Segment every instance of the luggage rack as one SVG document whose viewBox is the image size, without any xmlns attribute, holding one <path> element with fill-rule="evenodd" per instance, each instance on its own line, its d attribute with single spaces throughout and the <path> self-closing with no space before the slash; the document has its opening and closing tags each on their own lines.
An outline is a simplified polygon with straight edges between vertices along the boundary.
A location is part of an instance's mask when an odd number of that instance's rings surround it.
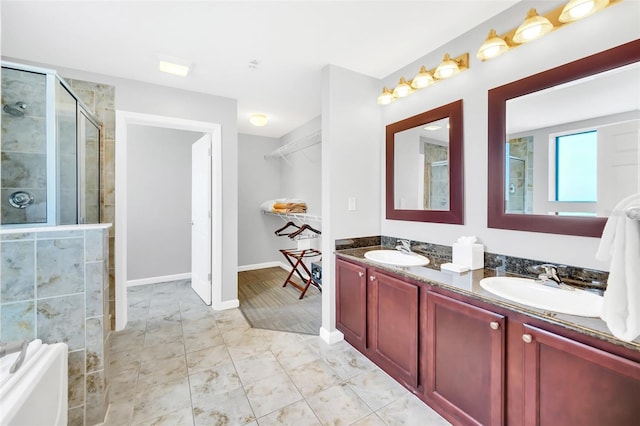
<svg viewBox="0 0 640 426">
<path fill-rule="evenodd" d="M 302 299 L 311 285 L 322 291 L 320 284 L 314 280 L 311 272 L 303 261 L 303 259 L 308 258 L 321 256 L 321 251 L 311 248 L 301 250 L 289 249 L 280 249 L 281 252 L 292 267 L 282 287 L 285 287 L 290 284 L 301 292 L 299 299 Z M 305 285 L 303 287 L 291 279 L 295 272 Z M 305 277 L 302 271 L 307 275 Z"/>
</svg>

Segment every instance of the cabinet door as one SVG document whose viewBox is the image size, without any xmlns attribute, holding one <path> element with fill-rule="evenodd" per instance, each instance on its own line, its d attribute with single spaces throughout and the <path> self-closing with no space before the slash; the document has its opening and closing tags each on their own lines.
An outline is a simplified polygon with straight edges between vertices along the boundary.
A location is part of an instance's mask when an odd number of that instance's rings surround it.
<svg viewBox="0 0 640 426">
<path fill-rule="evenodd" d="M 364 267 L 336 259 L 336 328 L 344 334 L 346 340 L 358 349 L 363 350 L 366 346 L 366 307 L 367 271 Z"/>
<path fill-rule="evenodd" d="M 568 425 L 637 425 L 640 421 L 640 364 L 537 328 L 526 324 L 523 328 L 524 352 L 524 399 L 525 425 L 545 425 L 549 424 Z"/>
<path fill-rule="evenodd" d="M 504 378 L 504 336 L 505 320 L 503 316 L 433 292 L 428 292 L 426 298 L 427 325 L 426 344 L 426 379 L 425 398 L 440 408 L 458 422 L 465 424 L 496 425 L 503 424 Z"/>
<path fill-rule="evenodd" d="M 371 327 L 371 337 L 370 346 L 381 367 L 396 379 L 412 387 L 416 388 L 418 384 L 418 323 L 419 287 L 383 273 L 377 272 L 370 274 L 369 293 L 369 316 Z"/>
</svg>

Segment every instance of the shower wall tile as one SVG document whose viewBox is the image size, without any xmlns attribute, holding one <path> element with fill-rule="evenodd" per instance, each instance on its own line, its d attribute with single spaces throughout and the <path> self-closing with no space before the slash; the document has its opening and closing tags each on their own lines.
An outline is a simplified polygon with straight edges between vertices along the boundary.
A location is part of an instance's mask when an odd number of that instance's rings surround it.
<svg viewBox="0 0 640 426">
<path fill-rule="evenodd" d="M 0 319 L 1 323 L 0 332 L 0 340 L 4 341 L 29 340 L 36 339 L 35 320 L 36 322 L 35 301 L 29 301 L 9 304 L 1 305 Z"/>
<path fill-rule="evenodd" d="M 69 238 L 67 239 L 41 240 L 37 241 L 37 284 L 38 298 L 57 296 L 83 292 L 85 287 L 84 276 L 84 240 L 80 238 Z"/>
<path fill-rule="evenodd" d="M 92 262 L 102 260 L 104 260 L 104 234 L 103 230 L 86 230 L 85 233 L 85 262 Z"/>
<path fill-rule="evenodd" d="M 46 152 L 46 121 L 44 117 L 12 117 L 2 113 L 2 152 L 38 153 L 43 154 Z"/>
<path fill-rule="evenodd" d="M 46 188 L 46 156 L 43 154 L 27 153 L 7 152 L 3 151 L 1 159 L 1 173 L 2 175 L 1 184 L 3 188 L 9 188 L 42 189 Z"/>
<path fill-rule="evenodd" d="M 103 298 L 104 282 L 104 261 L 85 263 L 86 300 L 86 317 L 89 318 L 103 315 L 104 309 L 104 302 L 107 298 Z"/>
<path fill-rule="evenodd" d="M 68 410 L 67 426 L 85 426 L 84 419 L 84 406 L 76 407 Z"/>
<path fill-rule="evenodd" d="M 103 355 L 104 351 L 103 330 L 103 321 L 102 317 L 96 317 L 94 318 L 90 318 L 86 320 L 86 372 L 89 373 L 104 369 L 104 359 Z"/>
<path fill-rule="evenodd" d="M 39 240 L 49 240 L 67 238 L 83 238 L 85 231 L 81 230 L 73 229 L 67 229 L 58 231 L 37 232 L 35 237 Z"/>
<path fill-rule="evenodd" d="M 34 202 L 28 208 L 22 209 L 11 206 L 8 200 L 13 192 L 23 190 L 26 188 L 1 188 L 1 204 L 2 224 L 40 223 L 46 222 L 46 190 L 42 189 L 28 189 L 34 198 Z"/>
<path fill-rule="evenodd" d="M 78 350 L 76 351 L 69 352 L 68 359 L 68 406 L 71 408 L 84 405 L 85 399 L 85 350 Z"/>
<path fill-rule="evenodd" d="M 107 406 L 103 404 L 106 389 L 105 382 L 105 378 L 104 369 L 87 375 L 86 378 L 86 402 L 85 421 L 87 425 L 93 425 L 101 423 L 104 421 Z"/>
<path fill-rule="evenodd" d="M 29 232 L 15 232 L 17 233 L 0 234 L 0 241 L 6 241 L 27 240 L 34 240 L 35 238 L 35 233 Z"/>
<path fill-rule="evenodd" d="M 0 247 L 1 256 L 0 263 L 0 269 L 2 276 L 0 283 L 0 299 L 1 303 L 6 303 L 30 300 L 33 300 L 35 296 L 35 285 L 34 276 L 35 260 L 34 241 L 14 241 L 10 242 L 4 242 Z"/>
<path fill-rule="evenodd" d="M 64 342 L 68 344 L 70 350 L 80 349 L 85 347 L 85 339 L 84 294 L 75 294 L 77 295 L 64 296 L 45 299 L 39 299 L 37 302 L 37 336 L 47 342 Z"/>
</svg>

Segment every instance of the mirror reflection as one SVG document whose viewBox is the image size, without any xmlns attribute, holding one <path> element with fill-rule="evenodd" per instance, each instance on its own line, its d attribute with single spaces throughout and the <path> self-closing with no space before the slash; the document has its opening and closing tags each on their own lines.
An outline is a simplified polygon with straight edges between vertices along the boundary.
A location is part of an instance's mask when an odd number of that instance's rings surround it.
<svg viewBox="0 0 640 426">
<path fill-rule="evenodd" d="M 640 65 L 636 63 L 507 100 L 506 105 L 506 123 L 504 209 L 505 213 L 568 216 L 607 217 L 618 201 L 640 190 Z"/>
<path fill-rule="evenodd" d="M 441 210 L 448 211 L 450 207 L 449 186 L 449 116 L 445 118 L 396 133 L 394 137 L 394 203 L 395 209 L 406 210 Z"/>
</svg>

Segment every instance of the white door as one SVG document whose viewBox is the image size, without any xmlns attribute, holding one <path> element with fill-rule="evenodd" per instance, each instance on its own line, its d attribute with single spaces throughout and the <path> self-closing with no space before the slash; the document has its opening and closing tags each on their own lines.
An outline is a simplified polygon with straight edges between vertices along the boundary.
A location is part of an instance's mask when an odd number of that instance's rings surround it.
<svg viewBox="0 0 640 426">
<path fill-rule="evenodd" d="M 191 208 L 192 224 L 192 265 L 191 274 L 192 288 L 207 305 L 211 305 L 212 297 L 211 268 L 211 239 L 211 148 L 212 143 L 211 134 L 207 134 L 192 144 L 192 204 Z"/>
</svg>

